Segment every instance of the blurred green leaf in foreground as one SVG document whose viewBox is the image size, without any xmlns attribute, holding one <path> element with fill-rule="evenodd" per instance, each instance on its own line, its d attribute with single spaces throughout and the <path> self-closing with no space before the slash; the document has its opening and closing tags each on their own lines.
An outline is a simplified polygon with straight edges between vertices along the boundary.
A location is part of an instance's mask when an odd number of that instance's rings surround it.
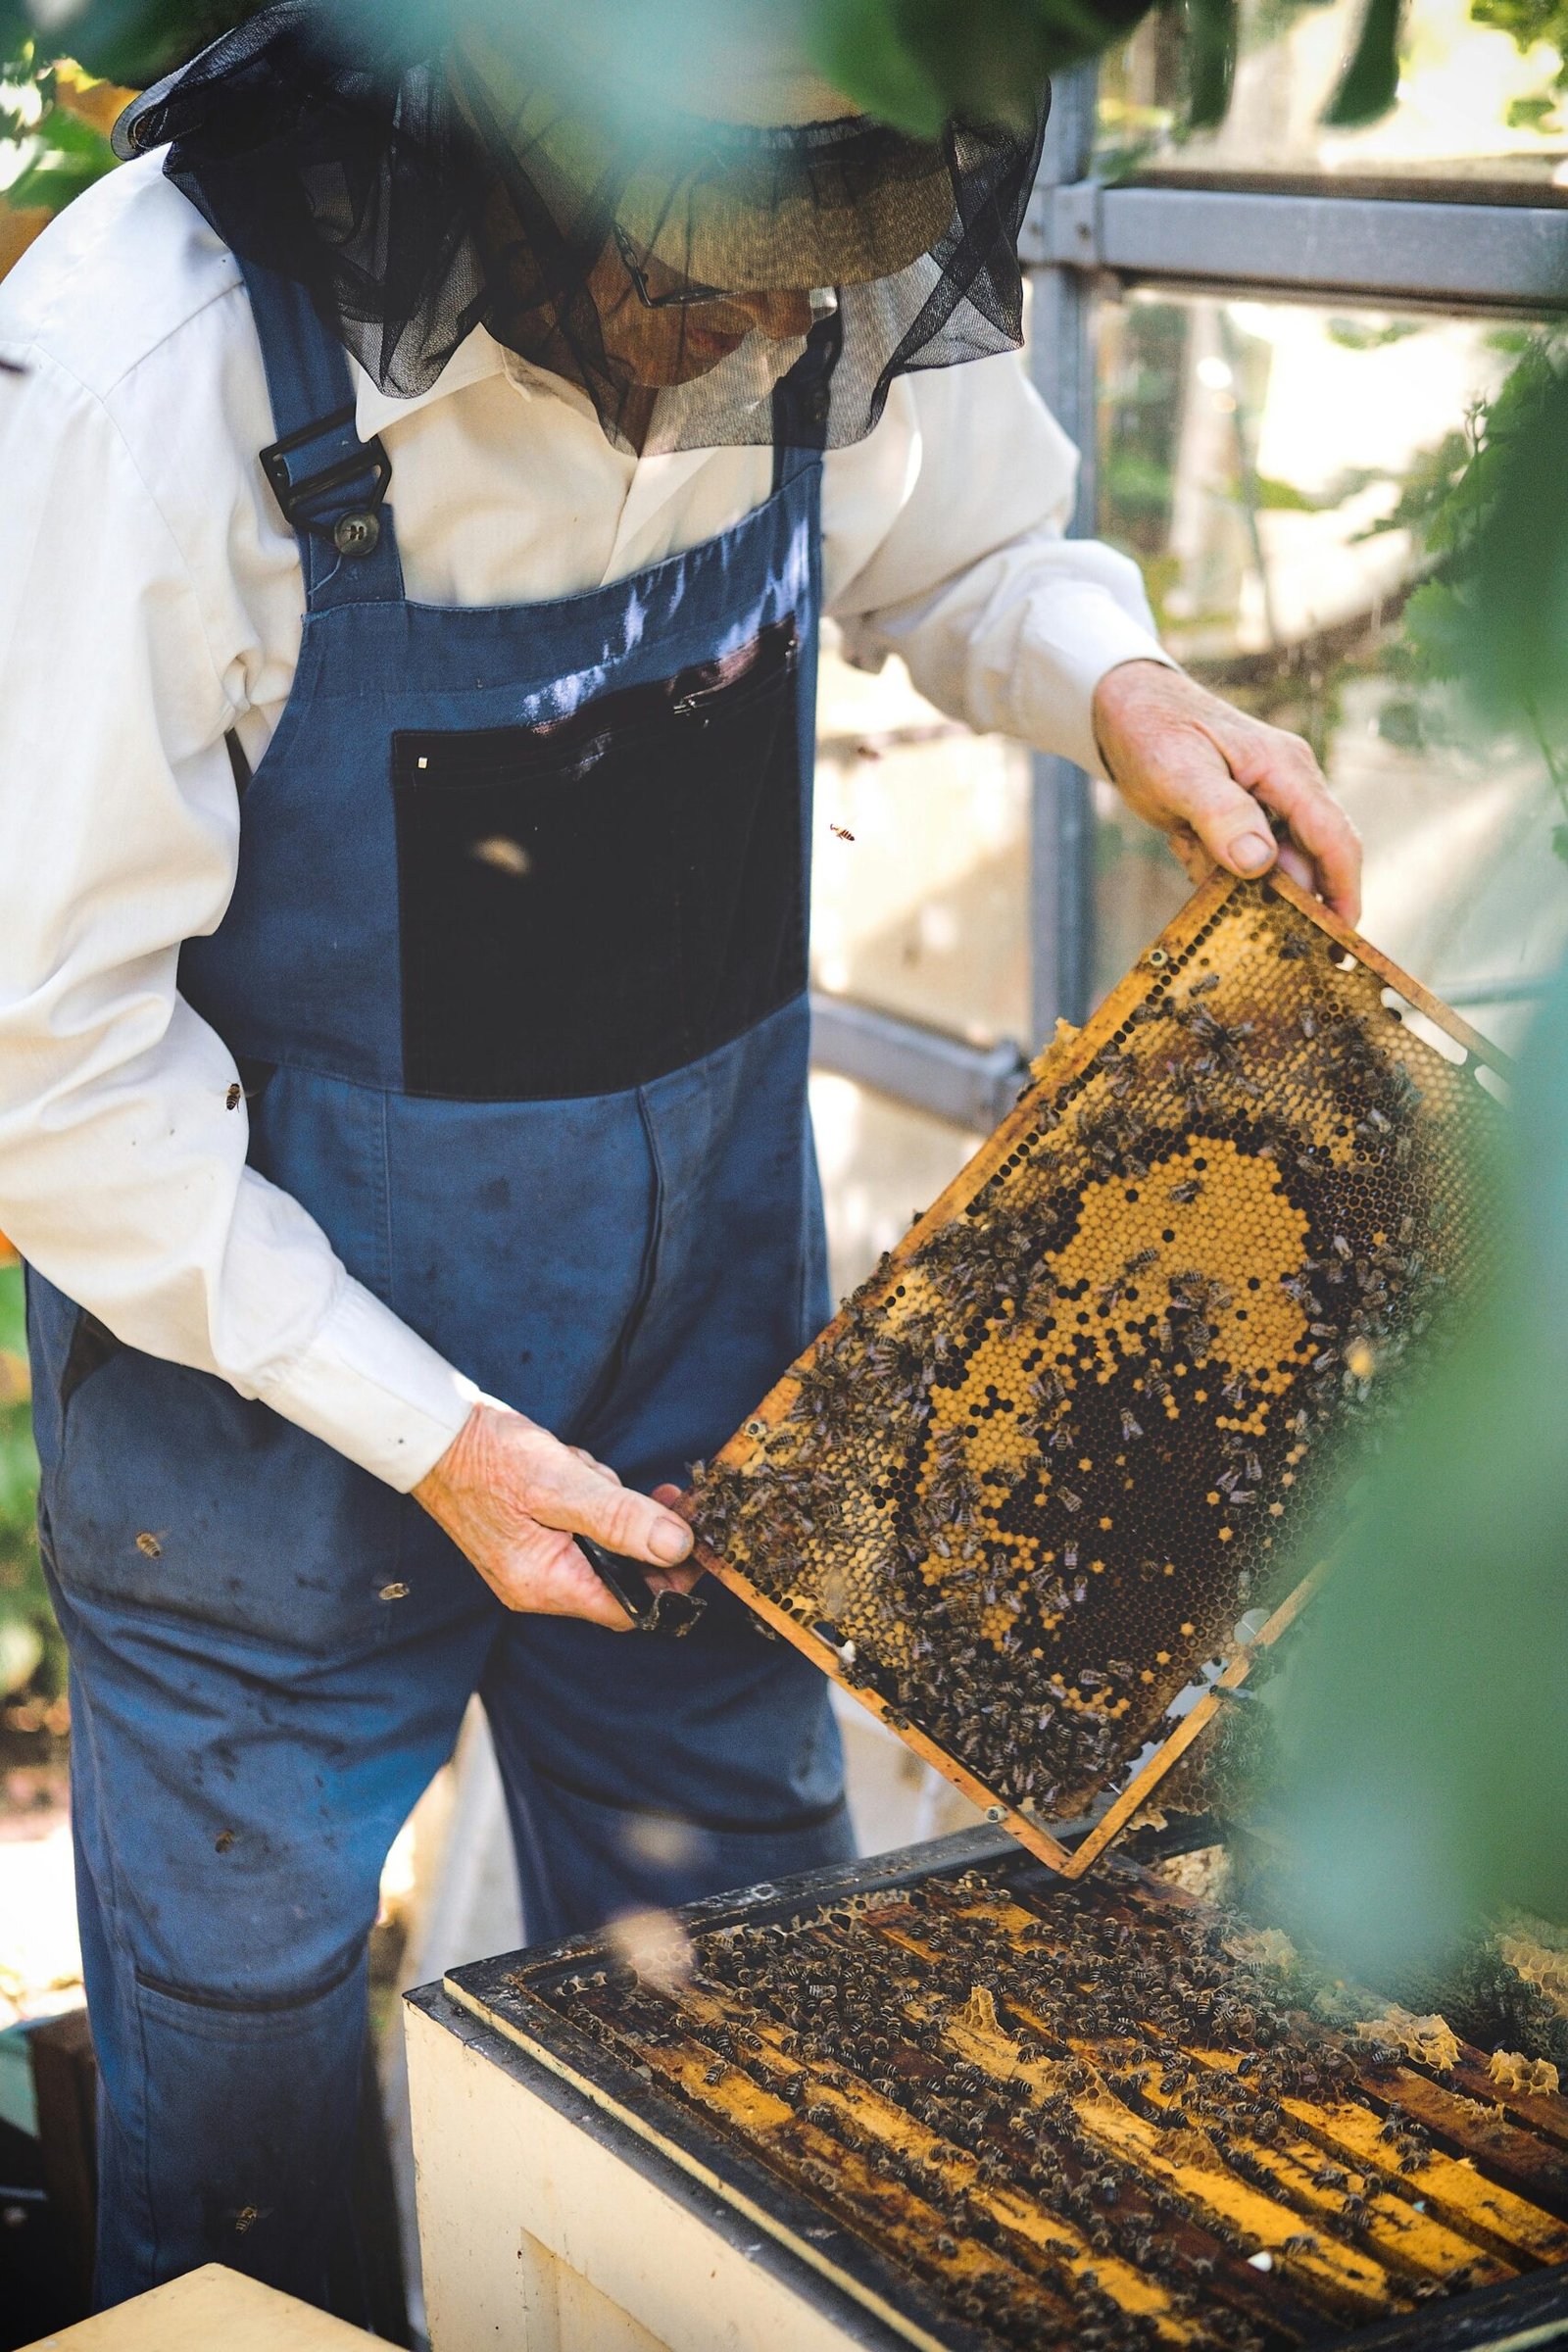
<svg viewBox="0 0 1568 2352">
<path fill-rule="evenodd" d="M 16 1264 L 0 1265 L 0 1703 L 32 1683 L 52 1696 L 64 1688 L 64 1661 L 39 1565 L 34 1519 L 37 1466 L 30 1427 L 22 1271 Z"/>
<path fill-rule="evenodd" d="M 824 74 L 865 110 L 915 134 L 934 135 L 950 115 L 1014 122 L 1028 118 L 1046 78 L 1121 42 L 1150 10 L 1153 0 L 767 0 L 773 14 L 794 12 L 803 42 Z M 261 0 L 0 0 L 0 59 L 72 57 L 95 77 L 140 87 L 178 66 L 232 24 L 255 12 Z M 1212 128 L 1227 112 L 1237 46 L 1238 0 L 1163 0 L 1182 26 L 1188 54 L 1191 127 Z M 1397 81 L 1401 0 L 1365 0 L 1360 30 L 1326 119 L 1341 126 L 1372 120 L 1392 104 Z M 514 25 L 571 16 L 574 0 L 323 0 L 323 10 L 368 9 L 379 26 L 393 21 L 400 8 L 436 26 L 460 5 L 501 8 Z M 624 43 L 629 72 L 640 53 L 658 74 L 658 29 L 690 31 L 710 0 L 597 0 L 600 10 L 619 11 L 642 35 Z M 712 13 L 731 32 L 744 16 L 727 1 Z"/>
<path fill-rule="evenodd" d="M 1300 1869 L 1300 1914 L 1334 1963 L 1375 1982 L 1439 1953 L 1482 1919 L 1519 1905 L 1552 1920 L 1568 1920 L 1568 986 L 1559 984 L 1518 1069 L 1511 1162 L 1495 1207 L 1506 1264 L 1494 1295 L 1372 1475 L 1352 1537 L 1303 1627 L 1283 1700 L 1288 1823 Z"/>
</svg>

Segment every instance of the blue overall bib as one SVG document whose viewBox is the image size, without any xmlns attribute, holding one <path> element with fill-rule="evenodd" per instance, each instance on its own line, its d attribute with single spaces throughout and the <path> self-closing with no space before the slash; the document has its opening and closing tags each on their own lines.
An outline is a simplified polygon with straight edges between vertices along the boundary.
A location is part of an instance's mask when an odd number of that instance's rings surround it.
<svg viewBox="0 0 1568 2352">
<path fill-rule="evenodd" d="M 249 1089 L 250 1162 L 314 1213 L 351 1272 L 481 1385 L 649 1490 L 721 1443 L 827 1315 L 820 1201 L 808 1119 L 807 895 L 819 567 L 820 454 L 781 447 L 771 499 L 728 532 L 612 586 L 524 609 L 438 611 L 406 598 L 381 447 L 360 447 L 343 352 L 297 287 L 247 271 L 280 442 L 264 462 L 300 537 L 309 609 L 292 701 L 243 796 L 238 882 L 220 931 L 183 951 L 181 989 L 237 1055 Z M 100 2297 L 110 2302 L 216 2257 L 319 2302 L 343 2211 L 367 2022 L 366 1944 L 388 1845 L 481 1692 L 504 1772 L 530 1934 L 537 1940 L 848 1855 L 841 1755 L 821 1678 L 720 1592 L 683 1642 L 508 1613 L 420 1509 L 222 1381 L 135 1352 L 36 1277 L 30 1283 L 43 1545 L 73 1661 L 74 1787 L 83 1952 L 102 2083 Z M 780 391 L 808 419 L 824 412 L 811 353 Z"/>
</svg>

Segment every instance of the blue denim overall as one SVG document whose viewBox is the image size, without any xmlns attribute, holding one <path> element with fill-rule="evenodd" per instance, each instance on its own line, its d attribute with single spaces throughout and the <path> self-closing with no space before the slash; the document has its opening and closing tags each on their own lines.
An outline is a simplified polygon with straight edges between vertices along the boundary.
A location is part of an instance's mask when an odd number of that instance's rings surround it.
<svg viewBox="0 0 1568 2352">
<path fill-rule="evenodd" d="M 343 354 L 297 288 L 248 271 L 279 438 L 268 470 L 300 534 L 309 608 L 293 698 L 243 798 L 238 884 L 220 931 L 183 952 L 181 989 L 236 1054 L 249 1088 L 250 1163 L 314 1213 L 352 1273 L 482 1386 L 650 1489 L 721 1443 L 827 1314 L 820 1203 L 808 1119 L 807 889 L 819 565 L 819 454 L 781 448 L 773 496 L 733 529 L 612 587 L 518 610 L 433 610 L 406 598 L 381 449 L 358 444 Z M 683 1642 L 507 1613 L 420 1509 L 221 1381 L 137 1353 L 36 1278 L 30 1287 L 45 1549 L 72 1659 L 81 1938 L 103 2088 L 99 2295 L 110 2302 L 215 2257 L 323 2303 L 349 2171 L 367 2021 L 366 1947 L 386 1850 L 480 1690 L 496 1737 L 534 1939 L 846 1856 L 840 1746 L 819 1677 L 720 1592 Z M 782 392 L 816 415 L 809 355 Z"/>
</svg>

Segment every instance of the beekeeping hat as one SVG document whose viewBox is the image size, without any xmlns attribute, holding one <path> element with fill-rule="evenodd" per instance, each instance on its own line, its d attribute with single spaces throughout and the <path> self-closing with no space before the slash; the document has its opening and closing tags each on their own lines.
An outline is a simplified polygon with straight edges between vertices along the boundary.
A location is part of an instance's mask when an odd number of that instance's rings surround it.
<svg viewBox="0 0 1568 2352">
<path fill-rule="evenodd" d="M 858 115 L 808 63 L 797 0 L 276 0 L 134 107 L 116 135 L 123 153 L 169 143 L 168 171 L 233 248 L 307 281 L 369 375 L 395 395 L 427 391 L 462 341 L 481 322 L 510 351 L 586 391 L 612 440 L 644 452 L 798 438 L 774 387 L 814 359 L 820 382 L 809 436 L 840 447 L 872 429 L 897 375 L 1018 347 L 1023 298 L 1015 245 L 1037 162 L 1044 117 L 1028 131 L 951 122 L 937 139 L 918 139 Z"/>
<path fill-rule="evenodd" d="M 872 126 L 803 60 L 785 9 L 727 11 L 722 31 L 699 6 L 682 13 L 658 56 L 629 70 L 623 62 L 627 18 L 649 14 L 632 0 L 612 0 L 585 18 L 543 16 L 528 43 L 487 11 L 466 17 L 455 39 L 456 85 L 497 153 L 527 175 L 564 226 L 582 242 L 597 237 L 610 212 L 620 250 L 666 287 L 762 293 L 864 284 L 907 269 L 939 243 L 954 220 L 955 192 L 951 166 L 940 148 Z"/>
</svg>

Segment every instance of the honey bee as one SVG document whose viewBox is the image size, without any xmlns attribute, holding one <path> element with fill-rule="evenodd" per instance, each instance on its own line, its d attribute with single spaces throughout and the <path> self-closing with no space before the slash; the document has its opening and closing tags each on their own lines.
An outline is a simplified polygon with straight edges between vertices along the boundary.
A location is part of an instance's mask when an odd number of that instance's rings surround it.
<svg viewBox="0 0 1568 2352">
<path fill-rule="evenodd" d="M 225 1097 L 225 1107 L 231 1112 L 239 1108 L 244 1099 L 243 1089 L 237 1081 L 228 1086 Z"/>
<path fill-rule="evenodd" d="M 830 823 L 830 830 L 835 837 L 847 843 L 853 843 L 856 838 L 855 834 L 845 827 L 836 823 Z"/>
</svg>

